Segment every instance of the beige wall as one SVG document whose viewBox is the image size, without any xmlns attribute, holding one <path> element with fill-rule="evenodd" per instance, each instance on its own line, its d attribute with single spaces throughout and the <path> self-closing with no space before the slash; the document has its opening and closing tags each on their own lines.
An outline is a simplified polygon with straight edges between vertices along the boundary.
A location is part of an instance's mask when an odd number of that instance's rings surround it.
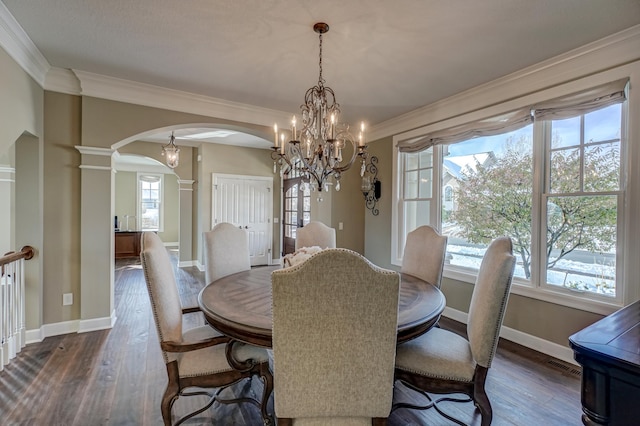
<svg viewBox="0 0 640 426">
<path fill-rule="evenodd" d="M 136 230 L 137 227 L 134 221 L 128 220 L 129 224 L 127 225 L 127 216 L 135 216 L 136 212 L 137 186 L 136 173 L 134 172 L 118 171 L 115 176 L 115 196 L 114 213 L 118 220 L 118 225 L 120 230 Z"/>
<path fill-rule="evenodd" d="M 80 155 L 74 146 L 80 144 L 80 119 L 81 101 L 79 97 L 46 91 L 45 95 L 44 156 L 44 240 L 43 244 L 44 278 L 44 324 L 48 323 L 78 319 L 80 312 L 79 300 L 80 292 L 80 186 L 81 182 L 79 165 Z M 76 303 L 70 306 L 62 306 L 62 297 L 63 293 L 73 293 Z"/>
<path fill-rule="evenodd" d="M 13 60 L 4 50 L 0 48 L 0 154 L 5 153 L 24 131 L 37 136 L 42 136 L 43 110 L 43 89 L 17 64 Z"/>
<path fill-rule="evenodd" d="M 26 245 L 30 245 L 36 249 L 36 256 L 25 264 L 25 272 L 27 280 L 26 317 L 27 328 L 39 327 L 43 320 L 43 259 L 43 213 L 42 209 L 43 199 L 43 143 L 42 145 L 44 91 L 4 50 L 0 48 L 0 150 L 1 166 L 11 168 L 15 167 L 15 188 L 10 222 L 2 224 L 12 228 L 8 233 L 12 250 L 17 250 Z M 4 199 L 5 203 L 12 199 Z"/>
</svg>

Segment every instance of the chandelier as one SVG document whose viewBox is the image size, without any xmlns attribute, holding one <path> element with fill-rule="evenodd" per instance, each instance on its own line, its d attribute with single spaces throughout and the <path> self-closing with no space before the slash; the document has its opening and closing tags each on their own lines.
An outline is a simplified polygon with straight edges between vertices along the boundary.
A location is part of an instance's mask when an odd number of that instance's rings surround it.
<svg viewBox="0 0 640 426">
<path fill-rule="evenodd" d="M 335 98 L 335 92 L 326 85 L 322 73 L 322 35 L 330 29 L 326 23 L 316 23 L 313 27 L 314 31 L 319 34 L 319 77 L 317 85 L 307 90 L 305 94 L 304 103 L 301 107 L 301 128 L 298 132 L 296 116 L 293 116 L 289 133 L 291 139 L 287 142 L 285 132 L 279 133 L 277 124 L 273 125 L 275 136 L 271 156 L 274 161 L 274 174 L 276 170 L 276 165 L 280 166 L 281 173 L 286 174 L 294 171 L 319 192 L 329 190 L 329 177 L 333 178 L 336 190 L 340 191 L 340 180 L 342 173 L 350 169 L 357 155 L 362 159 L 361 176 L 364 175 L 367 155 L 364 134 L 364 122 L 361 126 L 357 141 L 349 131 L 349 126 L 339 122 L 340 107 Z"/>
<path fill-rule="evenodd" d="M 179 162 L 179 153 L 180 149 L 175 145 L 175 139 L 173 131 L 171 134 L 169 143 L 162 148 L 162 156 L 166 156 L 166 162 L 167 166 L 173 169 L 178 166 Z"/>
</svg>

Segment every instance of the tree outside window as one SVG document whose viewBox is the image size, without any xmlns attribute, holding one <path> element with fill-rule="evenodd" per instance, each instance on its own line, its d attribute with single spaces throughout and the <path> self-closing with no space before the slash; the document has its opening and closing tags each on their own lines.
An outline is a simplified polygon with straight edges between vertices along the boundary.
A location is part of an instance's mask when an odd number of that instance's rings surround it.
<svg viewBox="0 0 640 426">
<path fill-rule="evenodd" d="M 575 118 L 540 123 L 536 131 L 545 131 L 547 140 L 544 152 L 545 182 L 539 191 L 535 190 L 532 145 L 534 125 L 502 135 L 473 139 L 450 146 L 443 162 L 443 195 L 447 201 L 447 187 L 453 188 L 453 203 L 443 203 L 442 231 L 449 236 L 448 261 L 450 265 L 477 269 L 484 251 L 491 240 L 504 235 L 511 236 L 518 259 L 516 275 L 528 281 L 532 276 L 532 259 L 538 256 L 542 259 L 541 280 L 549 285 L 615 297 L 617 227 L 620 192 L 620 145 L 621 107 L 619 103 Z M 533 220 L 541 221 L 544 234 L 540 236 L 543 254 L 531 253 Z M 539 215 L 532 215 L 533 198 L 539 196 L 546 210 Z"/>
</svg>

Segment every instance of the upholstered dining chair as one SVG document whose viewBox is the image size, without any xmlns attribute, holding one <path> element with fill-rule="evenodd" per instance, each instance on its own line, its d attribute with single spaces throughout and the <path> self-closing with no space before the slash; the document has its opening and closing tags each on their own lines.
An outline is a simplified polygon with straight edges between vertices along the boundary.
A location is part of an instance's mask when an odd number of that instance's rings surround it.
<svg viewBox="0 0 640 426">
<path fill-rule="evenodd" d="M 297 250 L 303 247 L 307 247 L 318 246 L 323 249 L 328 248 L 336 248 L 336 234 L 335 229 L 330 227 L 319 221 L 311 221 L 305 226 L 296 230 L 296 234 L 295 249 Z"/>
<path fill-rule="evenodd" d="M 480 410 L 482 426 L 490 425 L 492 418 L 492 408 L 485 389 L 487 375 L 497 348 L 499 333 L 508 299 L 515 265 L 515 258 L 512 253 L 512 243 L 510 238 L 502 237 L 493 240 L 486 251 L 481 264 L 473 291 L 468 314 L 467 338 L 441 328 L 433 328 L 417 339 L 398 345 L 396 360 L 395 378 L 417 391 L 439 394 L 464 393 L 470 398 L 458 401 L 462 402 L 473 401 L 476 407 Z M 394 404 L 394 409 L 401 407 L 423 409 L 433 407 L 447 418 L 453 419 L 438 408 L 437 400 L 422 407 L 401 403 Z"/>
<path fill-rule="evenodd" d="M 407 273 L 422 279 L 439 288 L 441 287 L 441 283 L 448 237 L 444 235 L 440 235 L 434 228 L 428 225 L 418 227 L 407 235 L 402 261 L 401 272 Z"/>
<path fill-rule="evenodd" d="M 140 256 L 162 353 L 168 376 L 168 383 L 161 402 L 161 412 L 165 425 L 172 425 L 172 405 L 180 396 L 199 395 L 208 395 L 210 399 L 204 407 L 177 420 L 176 425 L 209 408 L 216 400 L 217 392 L 196 391 L 186 392 L 189 387 L 221 389 L 253 375 L 266 376 L 263 398 L 271 393 L 272 383 L 266 350 L 238 343 L 229 348 L 233 352 L 234 366 L 230 365 L 225 352 L 230 339 L 220 334 L 209 326 L 202 326 L 183 331 L 183 314 L 200 311 L 198 307 L 182 308 L 170 258 L 160 238 L 153 232 L 143 232 L 141 238 L 141 251 Z M 261 408 L 259 401 L 245 399 L 244 402 L 251 402 Z M 237 401 L 224 400 L 225 403 Z"/>
<path fill-rule="evenodd" d="M 246 230 L 245 231 L 227 222 L 223 222 L 215 225 L 211 230 L 203 233 L 204 239 L 205 279 L 207 284 L 225 276 L 251 269 L 250 253 Z"/>
<path fill-rule="evenodd" d="M 378 268 L 360 255 L 347 249 L 327 249 L 315 254 L 302 264 L 272 272 L 273 310 L 274 405 L 279 425 L 384 425 L 391 409 L 393 390 L 393 374 L 396 342 L 398 305 L 400 278 L 398 273 Z"/>
</svg>

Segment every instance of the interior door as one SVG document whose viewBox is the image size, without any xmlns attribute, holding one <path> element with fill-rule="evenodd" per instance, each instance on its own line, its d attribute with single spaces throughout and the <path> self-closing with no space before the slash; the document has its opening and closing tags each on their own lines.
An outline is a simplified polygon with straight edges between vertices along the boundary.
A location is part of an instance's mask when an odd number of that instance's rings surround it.
<svg viewBox="0 0 640 426">
<path fill-rule="evenodd" d="M 213 185 L 212 196 L 212 226 L 218 223 L 227 222 L 246 230 L 248 239 L 252 266 L 270 264 L 271 260 L 272 234 L 271 230 L 272 198 L 272 178 L 231 175 L 212 174 Z"/>
<path fill-rule="evenodd" d="M 249 243 L 251 262 L 252 266 L 269 264 L 269 257 L 271 246 L 271 222 L 270 218 L 272 211 L 272 181 L 247 179 L 244 186 L 245 198 L 247 203 L 244 207 L 246 214 L 244 229 L 248 232 Z"/>
</svg>

